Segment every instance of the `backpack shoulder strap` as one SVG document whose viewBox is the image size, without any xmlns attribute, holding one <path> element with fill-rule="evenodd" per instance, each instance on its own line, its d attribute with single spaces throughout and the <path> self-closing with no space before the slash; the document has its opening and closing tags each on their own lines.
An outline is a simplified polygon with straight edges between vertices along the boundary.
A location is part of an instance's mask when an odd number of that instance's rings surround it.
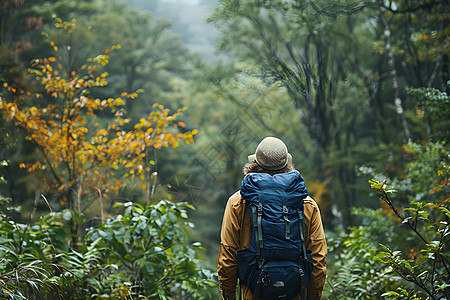
<svg viewBox="0 0 450 300">
<path fill-rule="evenodd" d="M 306 196 L 303 200 L 304 203 L 315 204 L 316 204 L 315 200 L 308 195 L 309 196 Z"/>
<path fill-rule="evenodd" d="M 239 218 L 240 224 L 240 234 L 239 236 L 240 248 L 242 248 L 242 242 L 244 238 L 244 232 L 243 227 L 244 227 L 246 215 L 248 214 L 248 203 L 244 200 L 242 196 L 241 196 L 239 201 L 240 209 L 240 214 Z"/>
<path fill-rule="evenodd" d="M 239 239 L 240 247 L 238 248 L 242 248 L 242 242 L 244 238 L 244 230 L 243 228 L 245 224 L 245 220 L 246 216 L 248 213 L 248 203 L 244 200 L 242 196 L 241 196 L 238 203 L 241 207 L 240 208 L 240 214 L 239 218 L 240 224 L 240 232 Z M 240 279 L 238 279 L 238 300 L 242 300 L 243 298 L 242 288 L 242 284 Z"/>
<path fill-rule="evenodd" d="M 304 206 L 305 200 L 309 198 L 308 197 L 312 200 L 313 199 L 308 196 L 303 199 L 302 198 L 302 203 L 301 208 L 297 211 L 299 211 L 299 224 L 300 228 L 299 228 L 302 247 L 302 255 L 301 260 L 306 261 L 307 259 L 307 255 L 305 243 L 305 234 L 306 236 L 305 221 Z M 304 276 L 301 276 L 301 282 L 300 299 L 304 299 L 307 300 L 307 297 L 305 292 L 306 290 L 306 282 L 305 284 Z"/>
</svg>

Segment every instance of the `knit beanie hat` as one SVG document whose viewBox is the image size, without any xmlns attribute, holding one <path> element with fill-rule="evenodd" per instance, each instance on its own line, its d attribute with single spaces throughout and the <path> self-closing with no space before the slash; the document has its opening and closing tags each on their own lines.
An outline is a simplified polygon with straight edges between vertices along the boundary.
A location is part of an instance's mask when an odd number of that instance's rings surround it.
<svg viewBox="0 0 450 300">
<path fill-rule="evenodd" d="M 288 162 L 292 162 L 292 157 L 289 153 L 285 144 L 280 139 L 273 137 L 265 137 L 259 144 L 256 149 L 255 154 L 249 155 L 248 158 L 249 162 L 254 162 L 256 161 L 258 165 L 267 170 L 279 170 L 285 168 Z"/>
</svg>

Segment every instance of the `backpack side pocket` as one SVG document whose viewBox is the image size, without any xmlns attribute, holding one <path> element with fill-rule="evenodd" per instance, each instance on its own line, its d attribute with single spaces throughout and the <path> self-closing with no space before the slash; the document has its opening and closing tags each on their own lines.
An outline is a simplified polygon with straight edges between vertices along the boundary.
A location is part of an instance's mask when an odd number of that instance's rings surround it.
<svg viewBox="0 0 450 300">
<path fill-rule="evenodd" d="M 300 264 L 304 272 L 305 276 L 305 285 L 309 284 L 308 283 L 308 281 L 314 267 L 312 257 L 312 252 L 311 250 L 307 250 L 307 259 L 303 261 L 300 261 Z"/>
<path fill-rule="evenodd" d="M 238 276 L 240 280 L 245 286 L 249 287 L 252 292 L 254 292 L 258 278 L 259 274 L 257 262 L 257 257 L 256 253 L 251 251 L 248 249 L 241 249 L 236 252 L 236 257 Z"/>
</svg>

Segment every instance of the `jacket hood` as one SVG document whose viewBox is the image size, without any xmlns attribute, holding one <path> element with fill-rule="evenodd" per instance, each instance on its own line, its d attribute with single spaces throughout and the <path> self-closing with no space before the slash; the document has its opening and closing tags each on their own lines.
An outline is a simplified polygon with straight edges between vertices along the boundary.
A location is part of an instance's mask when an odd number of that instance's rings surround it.
<svg viewBox="0 0 450 300">
<path fill-rule="evenodd" d="M 287 173 L 276 174 L 272 176 L 266 173 L 251 173 L 246 175 L 243 180 L 241 186 L 241 194 L 244 199 L 251 202 L 259 202 L 259 199 L 264 195 L 270 194 L 275 198 L 280 198 L 292 202 L 288 200 L 294 200 L 295 203 L 300 199 L 305 198 L 308 194 L 303 177 L 301 175 L 296 169 Z"/>
</svg>

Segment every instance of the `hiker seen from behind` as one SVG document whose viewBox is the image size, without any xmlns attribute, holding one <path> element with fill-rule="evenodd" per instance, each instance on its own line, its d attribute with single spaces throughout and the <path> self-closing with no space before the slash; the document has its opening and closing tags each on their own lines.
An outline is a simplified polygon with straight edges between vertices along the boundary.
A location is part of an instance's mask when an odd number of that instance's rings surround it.
<svg viewBox="0 0 450 300">
<path fill-rule="evenodd" d="M 291 300 L 316 300 L 321 298 L 326 276 L 326 261 L 327 247 L 319 208 L 317 204 L 308 194 L 305 182 L 299 171 L 295 170 L 292 161 L 292 157 L 283 141 L 274 137 L 266 137 L 258 145 L 254 154 L 249 156 L 243 170 L 245 175 L 240 189 L 229 198 L 224 213 L 221 231 L 221 238 L 218 261 L 218 271 L 221 295 L 224 299 L 265 300 L 278 299 Z"/>
</svg>

